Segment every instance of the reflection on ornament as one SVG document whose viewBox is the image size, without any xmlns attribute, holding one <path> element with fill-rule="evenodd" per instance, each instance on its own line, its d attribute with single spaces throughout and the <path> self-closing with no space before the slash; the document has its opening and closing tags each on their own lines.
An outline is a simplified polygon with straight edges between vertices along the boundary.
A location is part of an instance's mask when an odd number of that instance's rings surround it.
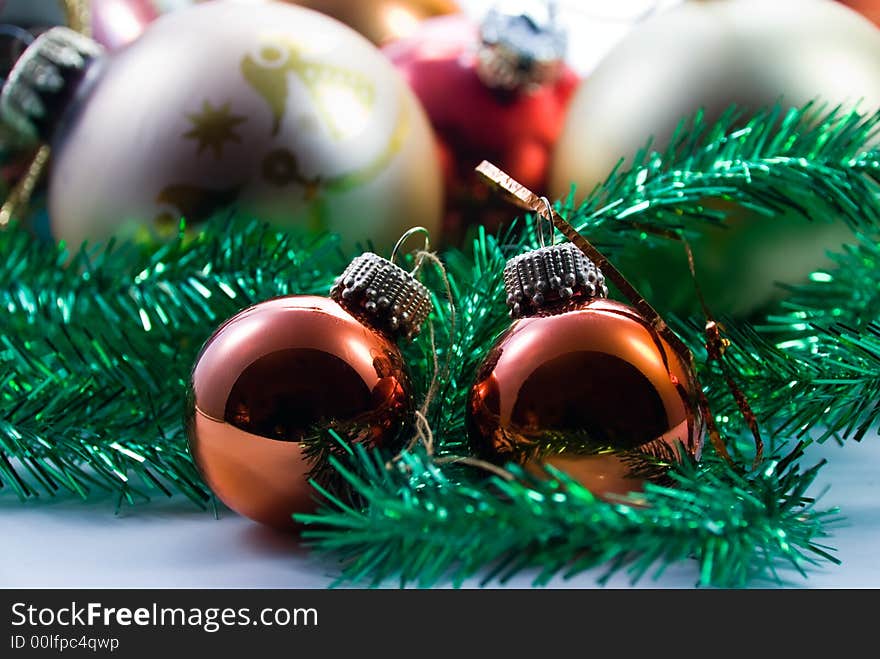
<svg viewBox="0 0 880 659">
<path fill-rule="evenodd" d="M 158 0 L 7 0 L 0 4 L 0 23 L 10 23 L 40 32 L 52 26 L 65 25 L 94 38 L 97 42 L 110 49 L 115 50 L 135 40 L 153 20 L 158 17 L 161 9 Z"/>
<path fill-rule="evenodd" d="M 334 192 L 344 192 L 362 185 L 380 174 L 389 164 L 394 157 L 403 147 L 410 132 L 411 124 L 410 114 L 406 103 L 400 102 L 401 114 L 398 118 L 393 132 L 389 138 L 384 150 L 371 162 L 359 169 L 327 179 L 326 188 Z M 403 91 L 403 83 L 399 83 L 401 88 L 399 92 Z"/>
<path fill-rule="evenodd" d="M 214 108 L 209 101 L 205 99 L 201 113 L 192 113 L 187 115 L 193 125 L 192 129 L 187 132 L 182 136 L 198 141 L 197 154 L 201 155 L 204 149 L 211 148 L 214 152 L 215 160 L 221 157 L 224 143 L 228 141 L 240 143 L 242 138 L 235 131 L 235 127 L 248 119 L 244 116 L 239 116 L 231 114 L 229 101 L 219 108 Z"/>
<path fill-rule="evenodd" d="M 636 309 L 604 298 L 608 293 L 601 272 L 570 242 L 523 254 L 508 261 L 503 277 L 514 322 L 495 342 L 477 374 L 469 396 L 466 419 L 472 448 L 478 456 L 497 464 L 516 463 L 539 474 L 546 464 L 557 466 L 597 495 L 622 494 L 640 489 L 644 481 L 662 482 L 671 464 L 700 455 L 703 433 L 697 402 L 697 386 L 687 362 Z"/>
<path fill-rule="evenodd" d="M 119 48 L 133 41 L 140 36 L 147 25 L 158 17 L 159 13 L 152 0 L 90 0 L 91 28 L 91 35 L 94 39 L 108 48 L 113 49 Z"/>
</svg>

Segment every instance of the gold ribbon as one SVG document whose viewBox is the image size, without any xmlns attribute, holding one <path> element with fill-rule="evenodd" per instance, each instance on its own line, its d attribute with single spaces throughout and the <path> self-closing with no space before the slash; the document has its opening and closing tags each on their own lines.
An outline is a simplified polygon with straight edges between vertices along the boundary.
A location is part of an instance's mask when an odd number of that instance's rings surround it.
<svg viewBox="0 0 880 659">
<path fill-rule="evenodd" d="M 72 29 L 90 38 L 91 36 L 90 4 L 85 0 L 59 0 L 59 4 L 61 4 L 65 14 L 66 25 Z"/>
<path fill-rule="evenodd" d="M 710 440 L 720 456 L 732 466 L 737 466 L 730 455 L 717 427 L 706 396 L 697 376 L 693 354 L 689 348 L 668 325 L 661 316 L 638 291 L 613 265 L 608 259 L 571 225 L 538 196 L 493 164 L 484 160 L 477 166 L 476 171 L 488 181 L 503 190 L 517 206 L 535 213 L 546 219 L 587 256 L 620 291 L 649 323 L 655 332 L 664 338 L 683 359 L 686 367 L 696 386 L 697 403 L 706 424 Z M 754 465 L 760 461 L 762 452 L 761 444 Z M 712 345 L 708 346 L 711 355 Z"/>
</svg>

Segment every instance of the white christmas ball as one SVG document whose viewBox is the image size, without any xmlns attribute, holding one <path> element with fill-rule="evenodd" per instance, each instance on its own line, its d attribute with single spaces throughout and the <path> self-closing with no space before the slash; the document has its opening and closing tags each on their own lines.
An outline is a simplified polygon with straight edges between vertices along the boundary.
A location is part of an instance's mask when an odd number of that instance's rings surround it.
<svg viewBox="0 0 880 659">
<path fill-rule="evenodd" d="M 550 188 L 554 198 L 566 197 L 574 184 L 578 200 L 602 183 L 621 158 L 630 160 L 653 137 L 652 149 L 664 150 L 678 124 L 704 109 L 706 121 L 714 121 L 734 103 L 745 116 L 779 102 L 787 109 L 814 101 L 832 106 L 857 107 L 867 115 L 880 109 L 880 31 L 865 18 L 839 3 L 828 0 L 689 0 L 655 15 L 632 29 L 582 82 L 572 101 L 551 162 Z M 825 253 L 853 239 L 851 231 L 830 212 L 811 223 L 792 215 L 770 218 L 736 208 L 724 228 L 703 227 L 701 238 L 692 242 L 700 284 L 715 313 L 749 314 L 782 293 L 776 282 L 796 283 L 803 280 L 812 270 L 827 263 Z M 700 312 L 683 249 L 678 243 L 651 249 L 632 244 L 622 265 L 646 297 L 663 308 Z"/>
<path fill-rule="evenodd" d="M 352 29 L 320 13 L 283 3 L 218 0 L 168 13 L 149 25 L 141 37 L 125 48 L 95 60 L 52 140 L 52 161 L 49 182 L 49 211 L 53 236 L 75 246 L 82 242 L 174 230 L 181 215 L 193 224 L 233 206 L 240 213 L 313 232 L 338 231 L 347 246 L 371 241 L 377 249 L 388 249 L 407 228 L 421 224 L 437 235 L 442 201 L 441 179 L 429 124 L 417 100 L 379 50 Z"/>
</svg>

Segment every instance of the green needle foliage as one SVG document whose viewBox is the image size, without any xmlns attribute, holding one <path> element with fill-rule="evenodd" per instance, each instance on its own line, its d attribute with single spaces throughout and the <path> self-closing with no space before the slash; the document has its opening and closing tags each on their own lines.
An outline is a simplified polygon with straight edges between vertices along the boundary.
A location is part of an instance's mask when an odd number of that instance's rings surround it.
<svg viewBox="0 0 880 659">
<path fill-rule="evenodd" d="M 454 479 L 421 451 L 403 453 L 391 468 L 376 454 L 355 446 L 350 467 L 334 458 L 334 465 L 367 502 L 366 508 L 352 508 L 325 491 L 326 506 L 315 515 L 297 515 L 300 521 L 318 526 L 303 535 L 316 548 L 339 555 L 343 579 L 379 584 L 391 578 L 425 587 L 446 579 L 459 586 L 466 579 L 480 576 L 483 586 L 496 580 L 502 583 L 524 571 L 535 572 L 534 585 L 544 585 L 555 576 L 570 577 L 599 565 L 605 568 L 600 583 L 624 569 L 634 583 L 650 572 L 657 578 L 669 564 L 691 558 L 698 560 L 701 585 L 742 586 L 759 577 L 779 578 L 778 569 L 785 566 L 801 571 L 823 559 L 837 562 L 819 540 L 826 536 L 825 524 L 834 519 L 833 513 L 815 511 L 806 493 L 821 465 L 802 472 L 794 461 L 800 451 L 782 460 L 769 460 L 756 473 L 742 474 L 714 457 L 704 459 L 701 465 L 683 464 L 672 475 L 675 487 L 647 486 L 643 494 L 607 503 L 565 475 L 548 467 L 545 479 L 530 475 L 511 465 L 509 479 L 483 473 L 458 474 Z"/>
<path fill-rule="evenodd" d="M 880 417 L 880 326 L 873 322 L 860 329 L 834 324 L 827 327 L 813 327 L 808 337 L 776 341 L 754 327 L 726 322 L 727 338 L 732 341 L 725 357 L 738 375 L 739 386 L 748 396 L 759 423 L 775 447 L 776 440 L 807 439 L 821 442 L 834 437 L 839 443 L 846 439 L 862 440 L 869 432 L 875 433 Z M 718 369 L 706 367 L 702 371 L 701 380 L 718 421 L 728 433 L 734 435 L 745 430 L 745 422 Z M 698 328 L 695 323 L 690 326 L 690 336 L 695 337 L 692 348 L 699 355 L 705 352 L 697 337 Z"/>
<path fill-rule="evenodd" d="M 631 169 L 621 170 L 622 162 L 572 215 L 572 223 L 595 244 L 621 244 L 632 235 L 671 234 L 699 231 L 702 222 L 723 222 L 725 211 L 707 206 L 709 200 L 724 200 L 766 216 L 772 222 L 772 217 L 789 211 L 812 221 L 834 215 L 856 230 L 876 229 L 880 219 L 878 149 L 874 145 L 880 129 L 880 112 L 867 117 L 855 111 L 843 112 L 838 107 L 827 112 L 813 104 L 784 111 L 777 105 L 746 120 L 732 107 L 715 124 L 707 124 L 700 113 L 690 122 L 682 122 L 663 153 L 645 148 L 636 155 Z"/>
<path fill-rule="evenodd" d="M 839 252 L 828 253 L 834 267 L 813 272 L 805 283 L 784 287 L 787 293 L 779 311 L 768 318 L 768 324 L 760 329 L 764 332 L 777 338 L 786 338 L 806 340 L 813 332 L 813 328 L 842 323 L 854 327 L 860 327 L 880 317 L 880 281 L 877 276 L 880 265 L 880 243 L 876 235 L 859 234 L 853 237 L 852 244 L 842 245 Z"/>
<path fill-rule="evenodd" d="M 794 436 L 860 438 L 876 423 L 880 401 L 875 248 L 869 243 L 842 253 L 835 292 L 812 287 L 793 290 L 786 308 L 763 324 L 725 323 L 732 345 L 725 358 L 772 443 L 769 458 L 756 470 L 720 461 L 711 450 L 699 465 L 685 464 L 672 471 L 673 487 L 650 486 L 638 500 L 602 501 L 556 471 L 538 479 L 511 468 L 506 479 L 466 465 L 465 403 L 474 374 L 497 335 L 508 326 L 502 275 L 505 260 L 536 245 L 532 217 L 495 237 L 480 230 L 466 252 L 449 248 L 440 254 L 446 273 L 427 260 L 419 274 L 433 292 L 436 309 L 422 338 L 403 347 L 428 428 L 414 423 L 407 430 L 414 442 L 396 458 L 330 437 L 308 447 L 326 500 L 318 513 L 304 518 L 314 547 L 341 556 L 344 578 L 377 582 L 391 576 L 421 585 L 482 575 L 503 580 L 524 569 L 538 569 L 537 584 L 602 564 L 614 572 L 625 567 L 635 579 L 687 558 L 697 558 L 703 584 L 741 585 L 786 563 L 800 569 L 831 556 L 819 543 L 830 519 L 805 494 L 819 467 L 801 469 L 797 452 L 781 459 L 783 443 Z M 10 486 L 21 498 L 66 491 L 86 498 L 94 488 L 111 490 L 130 503 L 153 495 L 181 493 L 203 506 L 210 498 L 188 455 L 183 419 L 189 374 L 201 346 L 221 322 L 246 306 L 275 296 L 297 293 L 325 294 L 348 260 L 331 237 L 301 240 L 251 220 L 220 218 L 165 244 L 121 244 L 69 253 L 61 246 L 40 244 L 19 226 L 0 232 L 0 451 L 0 486 Z M 880 152 L 872 147 L 880 117 L 834 111 L 823 114 L 809 106 L 784 113 L 777 108 L 742 122 L 733 112 L 713 126 L 696 117 L 662 154 L 644 150 L 630 170 L 617 169 L 579 208 L 566 207 L 563 214 L 602 249 L 638 240 L 669 240 L 724 220 L 723 212 L 705 202 L 719 198 L 772 215 L 795 211 L 808 220 L 834 213 L 867 236 L 880 225 Z M 743 425 L 718 366 L 705 363 L 701 319 L 670 320 L 697 357 L 701 380 L 717 419 L 726 419 L 731 453 L 750 464 L 736 444 Z M 841 312 L 836 316 L 821 311 L 826 293 Z M 862 282 L 858 296 L 845 282 Z"/>
<path fill-rule="evenodd" d="M 293 292 L 325 292 L 343 260 L 330 239 L 304 243 L 254 222 L 244 225 L 221 223 L 222 229 L 152 247 L 130 244 L 70 255 L 62 248 L 37 244 L 24 230 L 14 227 L 0 234 L 0 248 L 7 258 L 0 271 L 0 384 L 0 485 L 10 484 L 21 497 L 65 489 L 84 496 L 95 486 L 114 490 L 130 502 L 153 491 L 183 493 L 201 504 L 209 497 L 193 466 L 187 450 L 182 413 L 188 377 L 200 346 L 224 319 L 254 302 Z"/>
</svg>

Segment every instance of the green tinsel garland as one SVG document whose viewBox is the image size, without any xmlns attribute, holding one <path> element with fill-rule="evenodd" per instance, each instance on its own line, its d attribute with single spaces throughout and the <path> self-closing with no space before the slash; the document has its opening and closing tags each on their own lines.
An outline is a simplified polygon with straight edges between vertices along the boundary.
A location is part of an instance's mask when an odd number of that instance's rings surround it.
<svg viewBox="0 0 880 659">
<path fill-rule="evenodd" d="M 781 560 L 800 569 L 810 561 L 834 558 L 819 543 L 831 514 L 816 510 L 806 493 L 819 467 L 801 468 L 801 448 L 785 447 L 789 438 L 862 438 L 880 417 L 880 350 L 875 232 L 880 222 L 880 153 L 873 145 L 880 117 L 834 111 L 822 114 L 811 106 L 784 114 L 777 108 L 742 123 L 732 113 L 710 127 L 699 117 L 682 129 L 666 153 L 643 152 L 630 171 L 616 171 L 580 208 L 564 207 L 561 212 L 595 244 L 613 256 L 614 246 L 630 240 L 668 240 L 671 233 L 699 231 L 702 222 L 723 222 L 723 213 L 704 207 L 706 198 L 719 197 L 768 215 L 794 210 L 811 219 L 834 214 L 860 232 L 838 258 L 838 268 L 792 290 L 782 309 L 759 323 L 724 322 L 733 344 L 727 357 L 770 442 L 768 459 L 752 471 L 742 421 L 716 366 L 701 366 L 700 377 L 738 465 L 728 465 L 709 450 L 700 465 L 684 464 L 672 471 L 675 487 L 651 487 L 637 499 L 602 502 L 558 472 L 538 480 L 512 469 L 505 479 L 456 461 L 467 454 L 463 404 L 474 373 L 497 333 L 508 325 L 501 276 L 505 260 L 535 244 L 529 219 L 498 237 L 479 232 L 469 250 L 443 252 L 452 306 L 436 269 L 422 269 L 438 309 L 432 319 L 436 347 L 422 339 L 404 348 L 419 396 L 423 397 L 434 374 L 434 353 L 450 366 L 427 413 L 435 442 L 430 456 L 420 444 L 392 460 L 326 435 L 312 447 L 315 464 L 327 498 L 318 514 L 303 517 L 312 546 L 341 557 L 343 578 L 376 582 L 392 576 L 422 585 L 474 575 L 503 579 L 525 568 L 539 568 L 538 583 L 603 563 L 611 573 L 628 565 L 634 578 L 688 557 L 699 561 L 699 583 L 732 586 L 769 574 Z M 66 490 L 86 497 L 95 488 L 114 490 L 131 504 L 154 493 L 183 493 L 201 506 L 211 498 L 188 456 L 182 418 L 187 379 L 198 349 L 218 324 L 244 306 L 290 292 L 324 294 L 347 261 L 331 236 L 306 242 L 254 222 L 220 219 L 203 227 L 197 236 L 151 246 L 127 244 L 68 255 L 63 248 L 42 246 L 18 226 L 0 233 L 0 306 L 5 312 L 0 320 L 0 482 L 23 498 Z M 668 319 L 703 364 L 702 319 Z"/>
</svg>

